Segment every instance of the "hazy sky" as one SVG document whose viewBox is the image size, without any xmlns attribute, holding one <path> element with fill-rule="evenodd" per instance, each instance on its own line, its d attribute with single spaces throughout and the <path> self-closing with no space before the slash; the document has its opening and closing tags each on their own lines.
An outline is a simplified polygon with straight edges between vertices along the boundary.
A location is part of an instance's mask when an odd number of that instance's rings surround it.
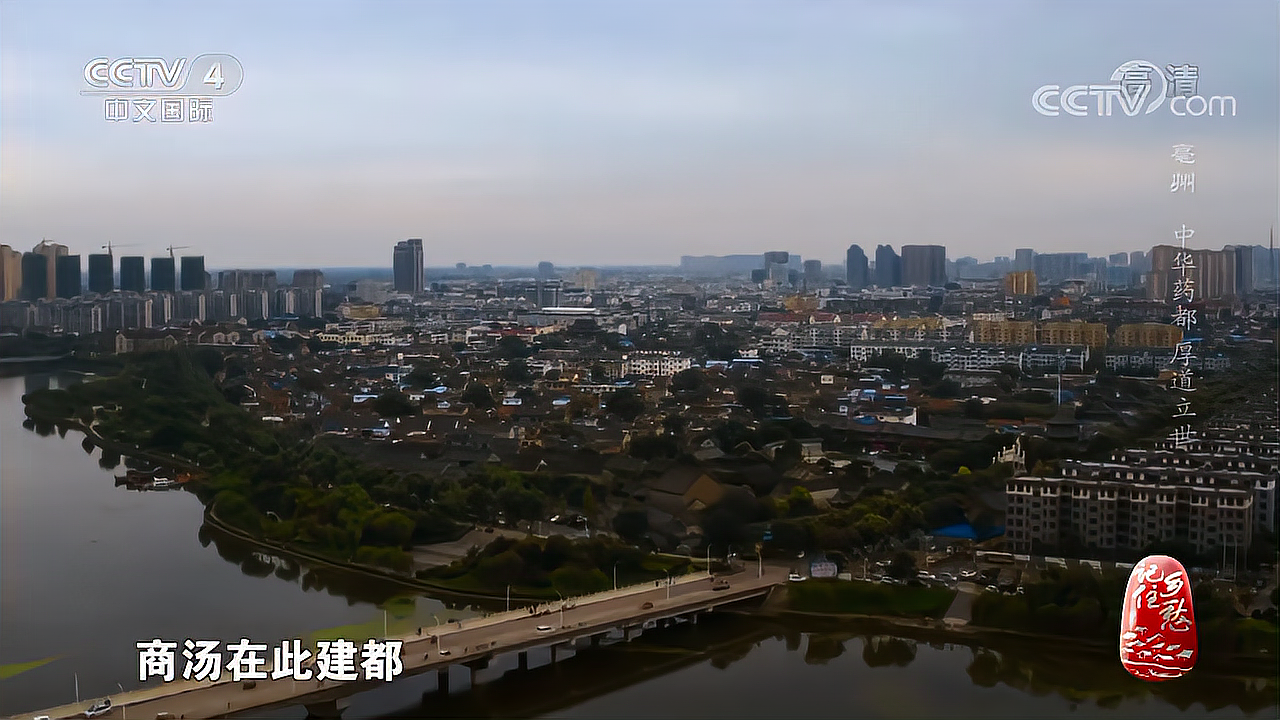
<svg viewBox="0 0 1280 720">
<path fill-rule="evenodd" d="M 86 254 L 111 241 L 125 253 L 154 254 L 170 243 L 192 246 L 212 267 L 388 265 L 396 240 L 424 237 L 428 264 L 675 264 L 680 256 L 785 250 L 830 262 L 842 260 L 846 245 L 945 243 L 950 257 L 1012 255 L 1016 246 L 1106 254 L 1168 242 L 1183 221 L 1196 230 L 1196 246 L 1265 242 L 1277 215 L 1280 6 L 1275 0 L 984 2 L 662 0 L 480 0 L 380 2 L 159 2 L 0 0 L 0 241 L 25 250 L 45 236 Z M 218 52 L 237 56 L 246 74 L 238 93 L 216 100 L 211 124 L 112 123 L 104 118 L 103 98 L 82 96 L 84 64 L 95 57 L 187 57 Z M 1106 83 L 1119 65 L 1135 59 L 1200 67 L 1199 94 L 1235 96 L 1237 117 L 1174 117 L 1165 109 L 1135 117 L 1045 117 L 1034 112 L 1030 96 L 1040 85 Z M 1168 192 L 1174 170 L 1196 170 L 1195 195 Z M 1179 166 L 1170 156 L 1173 143 L 1195 144 L 1196 166 Z"/>
</svg>

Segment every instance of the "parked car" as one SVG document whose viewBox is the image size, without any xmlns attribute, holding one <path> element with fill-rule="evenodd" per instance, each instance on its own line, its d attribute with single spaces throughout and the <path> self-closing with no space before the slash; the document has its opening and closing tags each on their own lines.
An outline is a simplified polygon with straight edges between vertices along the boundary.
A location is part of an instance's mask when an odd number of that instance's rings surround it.
<svg viewBox="0 0 1280 720">
<path fill-rule="evenodd" d="M 112 704 L 110 698 L 103 698 L 90 706 L 84 713 L 84 718 L 93 718 L 102 716 L 108 714 L 112 708 Z"/>
<path fill-rule="evenodd" d="M 791 582 L 804 582 L 807 578 L 795 572 L 789 573 L 788 580 Z"/>
</svg>

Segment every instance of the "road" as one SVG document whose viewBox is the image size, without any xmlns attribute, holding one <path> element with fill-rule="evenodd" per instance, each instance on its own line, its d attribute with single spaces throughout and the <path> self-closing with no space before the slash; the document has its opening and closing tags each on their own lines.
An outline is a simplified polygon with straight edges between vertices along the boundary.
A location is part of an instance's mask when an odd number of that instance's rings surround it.
<svg viewBox="0 0 1280 720">
<path fill-rule="evenodd" d="M 755 567 L 730 578 L 730 589 L 714 592 L 706 574 L 677 577 L 669 587 L 664 579 L 657 588 L 647 584 L 566 601 L 567 608 L 560 612 L 560 601 L 540 607 L 550 613 L 530 617 L 525 610 L 422 629 L 422 635 L 403 636 L 403 676 L 446 667 L 491 655 L 565 642 L 651 617 L 660 617 L 720 601 L 726 602 L 786 581 L 786 568 L 765 565 L 763 577 L 756 577 Z M 377 682 L 362 681 L 349 683 L 292 680 L 260 681 L 251 689 L 224 676 L 219 682 L 181 681 L 145 688 L 111 698 L 116 706 L 104 717 L 150 719 L 164 711 L 180 718 L 211 718 L 252 709 L 343 696 L 374 686 Z M 85 702 L 14 716 L 28 719 L 40 715 L 61 718 L 80 716 L 94 699 Z M 347 638 L 359 646 L 367 638 Z M 430 635 L 438 636 L 438 645 L 431 645 Z M 538 626 L 548 626 L 552 630 L 539 631 Z"/>
</svg>

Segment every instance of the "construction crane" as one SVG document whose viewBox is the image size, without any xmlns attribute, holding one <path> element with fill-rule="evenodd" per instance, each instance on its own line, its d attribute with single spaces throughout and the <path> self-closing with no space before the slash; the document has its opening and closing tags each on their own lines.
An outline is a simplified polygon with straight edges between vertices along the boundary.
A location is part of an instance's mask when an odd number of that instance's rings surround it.
<svg viewBox="0 0 1280 720">
<path fill-rule="evenodd" d="M 127 244 L 114 244 L 110 242 L 108 244 L 101 246 L 101 249 L 107 249 L 109 255 L 113 255 L 113 248 L 118 247 L 135 247 L 138 245 L 133 243 Z"/>
<path fill-rule="evenodd" d="M 172 245 L 165 249 L 169 252 L 171 260 L 175 258 L 174 254 L 174 250 L 179 249 L 186 249 L 192 246 L 172 246 Z"/>
</svg>

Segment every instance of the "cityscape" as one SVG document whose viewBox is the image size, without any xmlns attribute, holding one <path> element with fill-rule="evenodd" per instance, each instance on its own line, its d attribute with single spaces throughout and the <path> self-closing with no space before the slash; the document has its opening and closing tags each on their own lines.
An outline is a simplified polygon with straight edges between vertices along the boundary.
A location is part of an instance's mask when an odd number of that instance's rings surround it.
<svg viewBox="0 0 1280 720">
<path fill-rule="evenodd" d="M 0 0 L 0 719 L 480 718 L 751 720 L 802 718 L 1269 718 L 1280 712 L 1280 128 L 1280 7 L 1272 0 L 1117 2 L 698 3 L 491 0 L 463 3 L 229 0 L 212 9 L 129 0 L 73 4 Z"/>
</svg>

